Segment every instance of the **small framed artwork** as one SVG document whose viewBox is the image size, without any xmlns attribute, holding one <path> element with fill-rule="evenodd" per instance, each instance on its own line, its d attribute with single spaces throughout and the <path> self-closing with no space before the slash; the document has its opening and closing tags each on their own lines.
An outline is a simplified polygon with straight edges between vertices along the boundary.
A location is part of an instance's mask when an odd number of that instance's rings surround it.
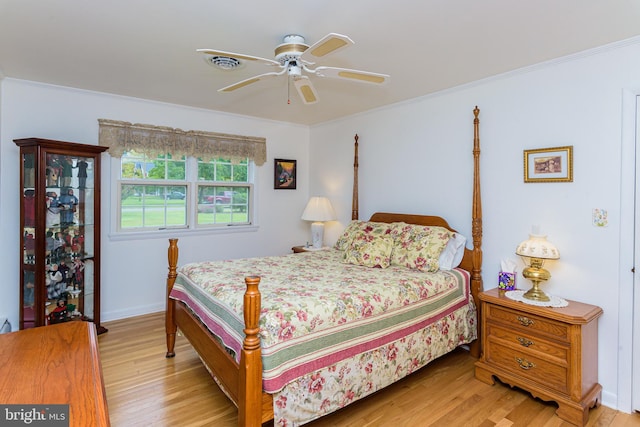
<svg viewBox="0 0 640 427">
<path fill-rule="evenodd" d="M 524 150 L 524 183 L 530 183 L 555 182 L 573 182 L 573 146 L 564 146 L 549 148 Z"/>
<path fill-rule="evenodd" d="M 296 189 L 297 180 L 296 176 L 297 170 L 297 160 L 274 159 L 274 189 Z"/>
</svg>

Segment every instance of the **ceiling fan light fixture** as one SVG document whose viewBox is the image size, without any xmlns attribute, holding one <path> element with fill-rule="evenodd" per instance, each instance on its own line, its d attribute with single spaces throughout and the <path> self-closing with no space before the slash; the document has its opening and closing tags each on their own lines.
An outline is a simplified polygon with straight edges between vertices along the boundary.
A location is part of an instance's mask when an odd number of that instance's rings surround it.
<svg viewBox="0 0 640 427">
<path fill-rule="evenodd" d="M 296 64 L 289 64 L 288 69 L 287 71 L 289 76 L 296 78 L 300 78 L 302 75 L 302 67 L 301 67 Z"/>
</svg>

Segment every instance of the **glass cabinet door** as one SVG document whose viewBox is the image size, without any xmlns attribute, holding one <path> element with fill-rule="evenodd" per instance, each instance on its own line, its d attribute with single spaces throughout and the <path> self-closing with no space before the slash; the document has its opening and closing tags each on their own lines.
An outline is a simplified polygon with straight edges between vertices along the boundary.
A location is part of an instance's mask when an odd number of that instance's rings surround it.
<svg viewBox="0 0 640 427">
<path fill-rule="evenodd" d="M 46 291 L 45 314 L 46 324 L 60 323 L 75 318 L 91 319 L 93 315 L 93 306 L 87 303 L 87 298 L 93 299 L 93 284 L 92 269 L 86 267 L 93 262 L 94 253 L 94 217 L 93 158 L 78 156 L 46 153 L 46 229 L 45 233 Z"/>
<path fill-rule="evenodd" d="M 23 201 L 21 206 L 22 250 L 21 329 L 76 320 L 95 321 L 100 333 L 107 330 L 99 326 L 99 191 L 98 180 L 100 153 L 106 148 L 32 138 L 14 141 L 21 147 Z"/>
<path fill-rule="evenodd" d="M 22 234 L 23 238 L 22 271 L 22 286 L 21 295 L 22 305 L 21 328 L 32 327 L 36 326 L 34 308 L 36 301 L 35 277 L 36 261 L 36 191 L 35 184 L 36 168 L 35 150 L 26 150 L 22 152 L 23 170 L 23 184 L 22 205 L 21 209 L 22 213 Z"/>
</svg>

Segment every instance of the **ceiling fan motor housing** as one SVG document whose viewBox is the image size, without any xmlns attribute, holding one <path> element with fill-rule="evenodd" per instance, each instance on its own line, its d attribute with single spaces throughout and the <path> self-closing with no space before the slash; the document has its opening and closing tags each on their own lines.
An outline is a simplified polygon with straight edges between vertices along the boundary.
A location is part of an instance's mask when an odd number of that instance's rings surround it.
<svg viewBox="0 0 640 427">
<path fill-rule="evenodd" d="M 275 58 L 282 66 L 290 62 L 297 61 L 301 54 L 306 51 L 309 47 L 305 42 L 305 38 L 299 35 L 291 34 L 283 37 L 283 43 L 277 46 L 275 50 Z"/>
</svg>

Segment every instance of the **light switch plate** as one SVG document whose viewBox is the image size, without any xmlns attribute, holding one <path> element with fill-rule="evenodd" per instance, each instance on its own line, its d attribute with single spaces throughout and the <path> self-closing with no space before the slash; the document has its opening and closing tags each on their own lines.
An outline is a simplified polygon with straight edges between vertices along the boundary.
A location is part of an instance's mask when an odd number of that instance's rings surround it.
<svg viewBox="0 0 640 427">
<path fill-rule="evenodd" d="M 607 210 L 598 208 L 594 208 L 592 212 L 592 222 L 593 226 L 598 227 L 607 227 L 608 225 L 608 214 Z"/>
</svg>

